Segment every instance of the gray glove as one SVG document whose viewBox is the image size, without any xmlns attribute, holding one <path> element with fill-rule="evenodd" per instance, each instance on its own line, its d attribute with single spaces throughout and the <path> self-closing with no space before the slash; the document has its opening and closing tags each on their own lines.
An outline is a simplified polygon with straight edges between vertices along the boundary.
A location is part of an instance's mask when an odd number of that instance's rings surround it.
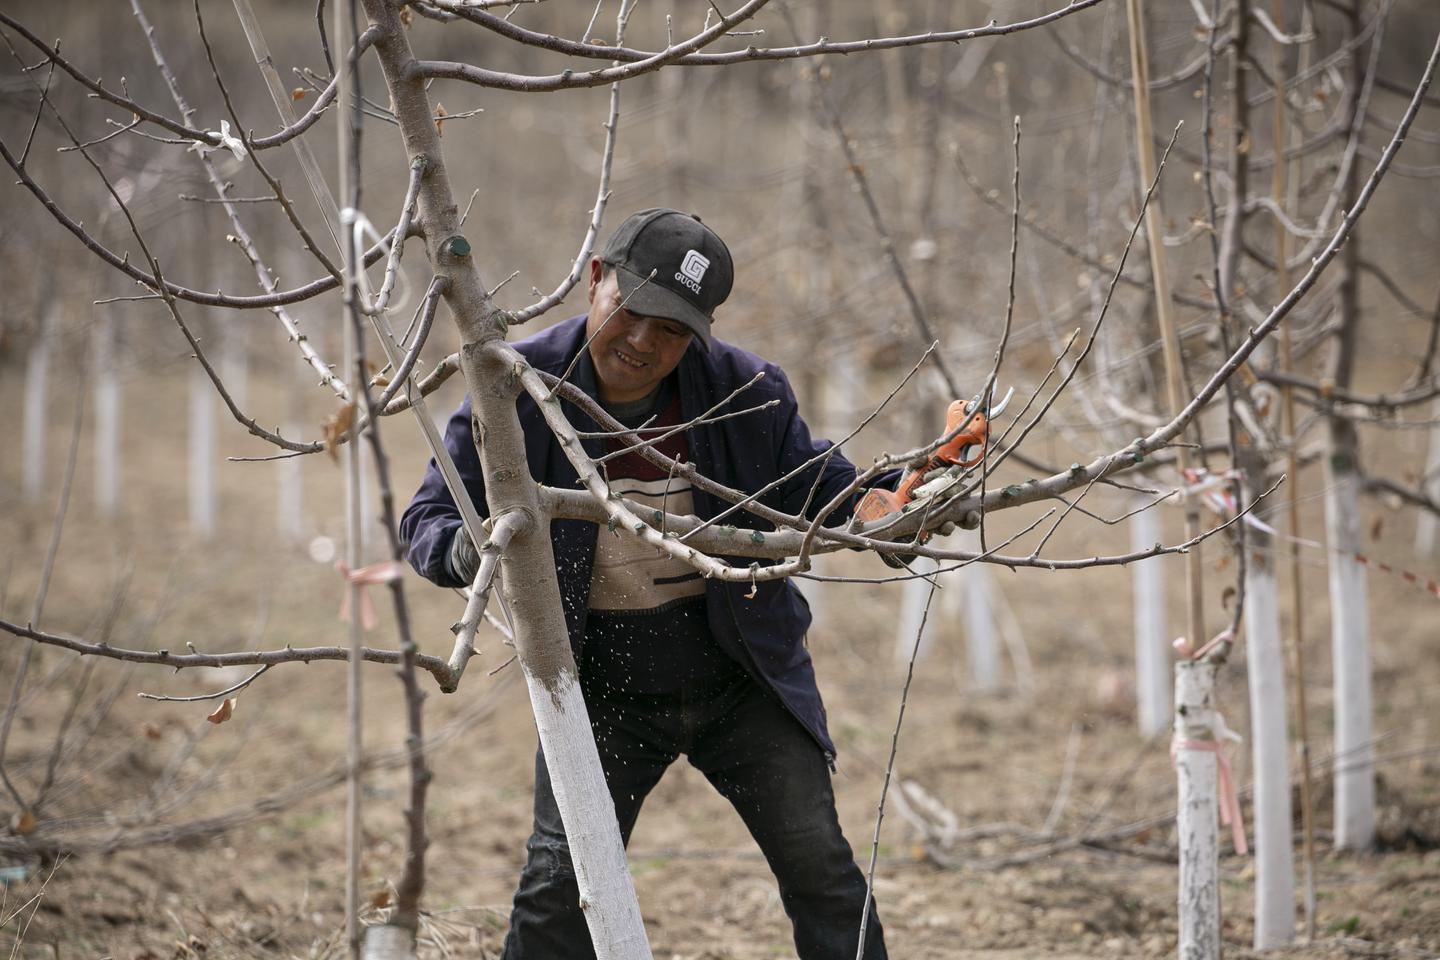
<svg viewBox="0 0 1440 960">
<path fill-rule="evenodd" d="M 462 523 L 453 536 L 446 559 L 446 564 L 449 572 L 452 576 L 469 584 L 473 582 L 479 567 L 480 555 L 468 530 Z"/>
</svg>

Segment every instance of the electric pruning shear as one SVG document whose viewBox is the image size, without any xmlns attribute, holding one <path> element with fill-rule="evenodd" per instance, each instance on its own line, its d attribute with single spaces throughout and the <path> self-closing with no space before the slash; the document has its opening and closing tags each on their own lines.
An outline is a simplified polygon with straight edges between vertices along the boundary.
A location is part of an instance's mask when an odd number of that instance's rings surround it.
<svg viewBox="0 0 1440 960">
<path fill-rule="evenodd" d="M 941 438 L 947 438 L 919 468 L 906 470 L 894 491 L 876 488 L 867 491 L 854 512 L 852 523 L 870 523 L 895 516 L 903 512 L 917 500 L 951 486 L 949 482 L 932 491 L 925 490 L 937 470 L 947 471 L 954 467 L 967 470 L 980 464 L 986 455 L 991 421 L 1002 413 L 1014 393 L 1011 387 L 999 403 L 986 409 L 976 409 L 980 402 L 979 398 L 968 401 L 961 399 L 954 400 L 947 409 L 946 428 Z M 904 567 L 902 560 L 883 553 L 881 558 L 891 567 Z M 916 537 L 916 543 L 925 543 L 932 534 L 922 530 Z"/>
</svg>

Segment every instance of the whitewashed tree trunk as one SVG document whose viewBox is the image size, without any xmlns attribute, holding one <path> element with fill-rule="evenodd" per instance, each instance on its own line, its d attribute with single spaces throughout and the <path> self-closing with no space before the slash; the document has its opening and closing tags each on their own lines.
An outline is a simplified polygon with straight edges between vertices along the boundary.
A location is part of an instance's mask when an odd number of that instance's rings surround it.
<svg viewBox="0 0 1440 960">
<path fill-rule="evenodd" d="M 233 323 L 227 327 L 224 337 L 221 361 L 221 378 L 236 405 L 243 410 L 248 410 L 248 370 L 249 366 L 248 343 L 248 327 L 242 323 Z"/>
<path fill-rule="evenodd" d="M 1334 814 L 1335 846 L 1339 849 L 1367 850 L 1374 842 L 1374 767 L 1371 712 L 1371 668 L 1368 647 L 1368 623 L 1366 570 L 1355 555 L 1363 550 L 1361 531 L 1360 478 L 1354 468 L 1354 445 L 1334 443 L 1334 438 L 1327 458 L 1326 525 L 1330 548 L 1329 563 L 1335 720 Z M 1342 423 L 1337 428 L 1341 433 L 1354 428 Z"/>
<path fill-rule="evenodd" d="M 992 692 L 999 686 L 999 634 L 992 605 L 992 591 L 996 589 L 990 571 L 982 564 L 973 564 L 951 576 L 953 592 L 963 592 L 963 618 L 966 640 L 966 648 L 973 689 L 983 692 Z M 954 536 L 958 549 L 972 551 L 980 550 L 980 537 L 977 531 L 957 531 Z M 957 576 L 963 583 L 953 583 Z"/>
<path fill-rule="evenodd" d="M 276 465 L 277 491 L 277 534 L 295 543 L 304 537 L 303 475 L 300 457 L 280 459 Z M 294 434 L 287 431 L 287 435 L 300 435 L 298 424 L 291 424 Z"/>
<path fill-rule="evenodd" d="M 1140 733 L 1149 738 L 1170 724 L 1171 662 L 1171 647 L 1167 634 L 1164 562 L 1151 560 L 1130 564 L 1135 647 L 1137 714 Z M 1135 515 L 1128 521 L 1132 550 L 1147 549 L 1163 540 L 1158 509 L 1149 509 Z"/>
<path fill-rule="evenodd" d="M 598 960 L 651 960 L 651 953 L 613 806 L 581 692 L 562 607 L 548 524 L 542 521 L 516 536 L 502 555 L 499 588 L 514 621 L 516 651 L 525 676 L 541 744 L 571 854 L 587 924 Z M 540 517 L 537 488 L 526 471 L 512 468 L 525 462 L 523 436 L 515 410 L 514 387 L 503 385 L 508 366 L 501 353 L 469 342 L 461 350 L 461 364 L 484 440 L 479 449 L 491 509 L 502 511 L 510 504 L 530 517 Z"/>
<path fill-rule="evenodd" d="M 950 616 L 924 618 L 924 612 L 931 590 L 928 579 L 918 578 L 903 582 L 899 615 L 895 632 L 894 661 L 900 665 L 907 665 L 913 655 L 918 664 L 928 655 L 932 645 L 937 622 L 943 619 L 949 622 Z M 937 564 L 929 558 L 920 557 L 911 562 L 910 573 L 929 574 L 937 569 Z M 952 591 L 957 592 L 962 588 L 953 575 L 941 583 L 940 602 L 944 609 Z M 920 629 L 924 620 L 923 635 Z"/>
<path fill-rule="evenodd" d="M 278 535 L 292 542 L 298 542 L 305 534 L 302 460 L 307 458 L 290 457 L 275 461 L 276 492 L 277 496 L 276 530 Z M 282 419 L 286 436 L 302 436 L 304 432 L 302 381 L 298 376 L 289 375 L 284 378 Z"/>
<path fill-rule="evenodd" d="M 23 461 L 23 494 L 28 501 L 38 499 L 44 492 L 46 442 L 48 431 L 48 378 L 51 349 L 51 328 L 53 324 L 49 310 L 42 317 L 34 341 L 31 345 L 27 358 L 24 400 L 22 457 Z"/>
<path fill-rule="evenodd" d="M 416 939 L 415 932 L 402 926 L 385 924 L 368 927 L 364 930 L 361 957 L 365 960 L 410 960 L 416 956 Z"/>
<path fill-rule="evenodd" d="M 1217 819 L 1217 754 L 1208 751 L 1177 748 L 1175 759 L 1178 798 L 1177 827 L 1179 842 L 1179 960 L 1218 960 L 1220 953 L 1220 910 L 1218 872 L 1219 829 Z M 1214 740 L 1214 692 L 1216 669 L 1214 664 L 1185 660 L 1175 664 L 1175 697 L 1177 706 L 1174 724 L 1175 740 Z"/>
<path fill-rule="evenodd" d="M 1431 500 L 1440 502 L 1440 398 L 1436 398 L 1432 408 L 1432 417 L 1437 423 L 1430 430 L 1427 460 L 1420 487 Z M 1418 556 L 1429 559 L 1440 547 L 1440 520 L 1431 512 L 1423 510 L 1419 512 L 1416 530 L 1415 549 Z"/>
<path fill-rule="evenodd" d="M 115 362 L 117 345 L 115 321 L 97 317 L 92 330 L 92 350 L 94 377 L 94 436 L 95 454 L 94 472 L 96 504 L 101 513 L 113 517 L 118 507 L 121 482 L 120 475 L 121 387 Z"/>
<path fill-rule="evenodd" d="M 190 365 L 189 386 L 189 439 L 188 490 L 189 520 L 191 533 L 208 538 L 214 534 L 216 506 L 214 467 L 215 398 L 211 381 L 197 362 Z"/>
<path fill-rule="evenodd" d="M 1374 844 L 1374 770 L 1366 571 L 1356 555 L 1363 552 L 1359 436 L 1354 422 L 1334 415 L 1327 420 L 1325 519 L 1329 550 L 1328 567 L 1331 602 L 1332 654 L 1335 713 L 1334 842 L 1336 849 L 1367 850 Z M 1342 388 L 1351 386 L 1358 350 L 1361 316 L 1360 281 L 1361 237 L 1351 236 L 1342 251 L 1336 298 L 1338 319 L 1325 372 L 1330 382 Z M 1361 57 L 1350 60 L 1345 109 L 1351 117 L 1362 109 L 1360 89 L 1366 77 Z M 1344 202 L 1349 209 L 1359 195 L 1358 165 L 1351 165 L 1344 186 Z M 1362 24 L 1359 0 L 1346 12 L 1351 35 L 1358 35 Z"/>
<path fill-rule="evenodd" d="M 1253 765 L 1256 874 L 1254 944 L 1257 951 L 1280 946 L 1293 941 L 1296 917 L 1285 673 L 1278 608 L 1278 591 L 1271 535 L 1253 528 L 1246 531 L 1250 547 L 1245 582 L 1245 628 Z M 1250 496 L 1264 491 L 1250 487 Z"/>
<path fill-rule="evenodd" d="M 863 369 L 851 349 L 843 347 L 820 377 L 819 412 L 816 435 L 833 440 L 844 436 L 853 428 L 855 411 L 864 393 Z M 817 581 L 794 581 L 800 586 L 810 607 L 815 626 L 826 626 L 834 595 L 843 591 L 844 584 L 830 584 Z M 807 298 L 812 310 L 818 310 L 825 301 L 830 275 L 824 256 L 817 254 L 813 257 L 808 273 L 811 285 Z M 821 573 L 833 568 L 827 556 L 815 557 L 812 569 Z"/>
</svg>

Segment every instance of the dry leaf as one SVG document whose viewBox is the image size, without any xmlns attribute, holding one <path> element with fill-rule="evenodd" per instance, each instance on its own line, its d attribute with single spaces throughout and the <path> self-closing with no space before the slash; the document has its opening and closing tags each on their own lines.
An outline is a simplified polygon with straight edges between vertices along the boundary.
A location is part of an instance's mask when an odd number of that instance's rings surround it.
<svg viewBox="0 0 1440 960">
<path fill-rule="evenodd" d="M 231 718 L 237 702 L 237 698 L 226 698 L 212 713 L 208 715 L 206 719 L 210 722 L 217 725 L 225 722 Z"/>
<path fill-rule="evenodd" d="M 1381 516 L 1377 516 L 1373 522 L 1370 529 L 1370 538 L 1373 540 L 1379 540 L 1383 531 L 1385 517 Z"/>
<path fill-rule="evenodd" d="M 354 421 L 357 404 L 353 401 L 347 404 L 342 405 L 336 413 L 324 421 L 323 426 L 325 447 L 332 459 L 338 462 L 337 448 L 341 440 L 349 431 Z"/>
<path fill-rule="evenodd" d="M 162 730 L 154 724 L 148 722 L 143 725 L 142 730 L 143 734 L 147 739 L 157 741 L 162 739 Z"/>
<path fill-rule="evenodd" d="M 391 382 L 389 377 L 384 374 L 376 374 L 371 381 L 371 386 L 382 389 L 388 386 Z"/>
<path fill-rule="evenodd" d="M 386 907 L 390 904 L 390 892 L 388 888 L 383 888 L 370 895 L 369 902 L 373 908 L 380 909 Z"/>
<path fill-rule="evenodd" d="M 292 90 L 291 96 L 293 101 L 301 101 L 307 96 L 307 92 L 304 88 L 298 87 Z"/>
<path fill-rule="evenodd" d="M 399 12 L 399 18 L 403 26 L 408 29 L 412 26 L 413 20 L 413 14 L 409 6 L 402 6 Z"/>
<path fill-rule="evenodd" d="M 435 119 L 437 136 L 443 136 L 443 119 L 447 116 L 447 112 L 441 103 L 437 102 L 435 112 Z"/>
<path fill-rule="evenodd" d="M 31 834 L 37 829 L 39 822 L 35 816 L 30 811 L 26 810 L 16 815 L 12 820 L 12 828 L 15 833 L 23 836 Z"/>
</svg>

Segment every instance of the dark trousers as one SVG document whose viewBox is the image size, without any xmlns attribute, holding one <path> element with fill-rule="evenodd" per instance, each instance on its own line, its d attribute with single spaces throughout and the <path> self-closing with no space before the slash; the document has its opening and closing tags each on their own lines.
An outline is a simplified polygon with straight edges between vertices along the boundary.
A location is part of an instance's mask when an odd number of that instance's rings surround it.
<svg viewBox="0 0 1440 960">
<path fill-rule="evenodd" d="M 781 900 L 792 923 L 799 960 L 850 960 L 855 957 L 866 881 L 839 826 L 828 767 L 819 746 L 773 695 L 744 675 L 716 690 L 664 696 L 627 697 L 582 684 L 596 742 L 624 841 L 628 841 L 643 801 L 668 766 L 681 754 L 732 804 L 759 845 L 779 885 Z M 537 750 L 533 833 L 527 844 L 528 859 L 516 891 L 504 960 L 565 960 L 594 957 L 565 834 L 542 754 Z M 883 933 L 872 902 L 867 928 L 865 960 L 885 960 Z"/>
</svg>

